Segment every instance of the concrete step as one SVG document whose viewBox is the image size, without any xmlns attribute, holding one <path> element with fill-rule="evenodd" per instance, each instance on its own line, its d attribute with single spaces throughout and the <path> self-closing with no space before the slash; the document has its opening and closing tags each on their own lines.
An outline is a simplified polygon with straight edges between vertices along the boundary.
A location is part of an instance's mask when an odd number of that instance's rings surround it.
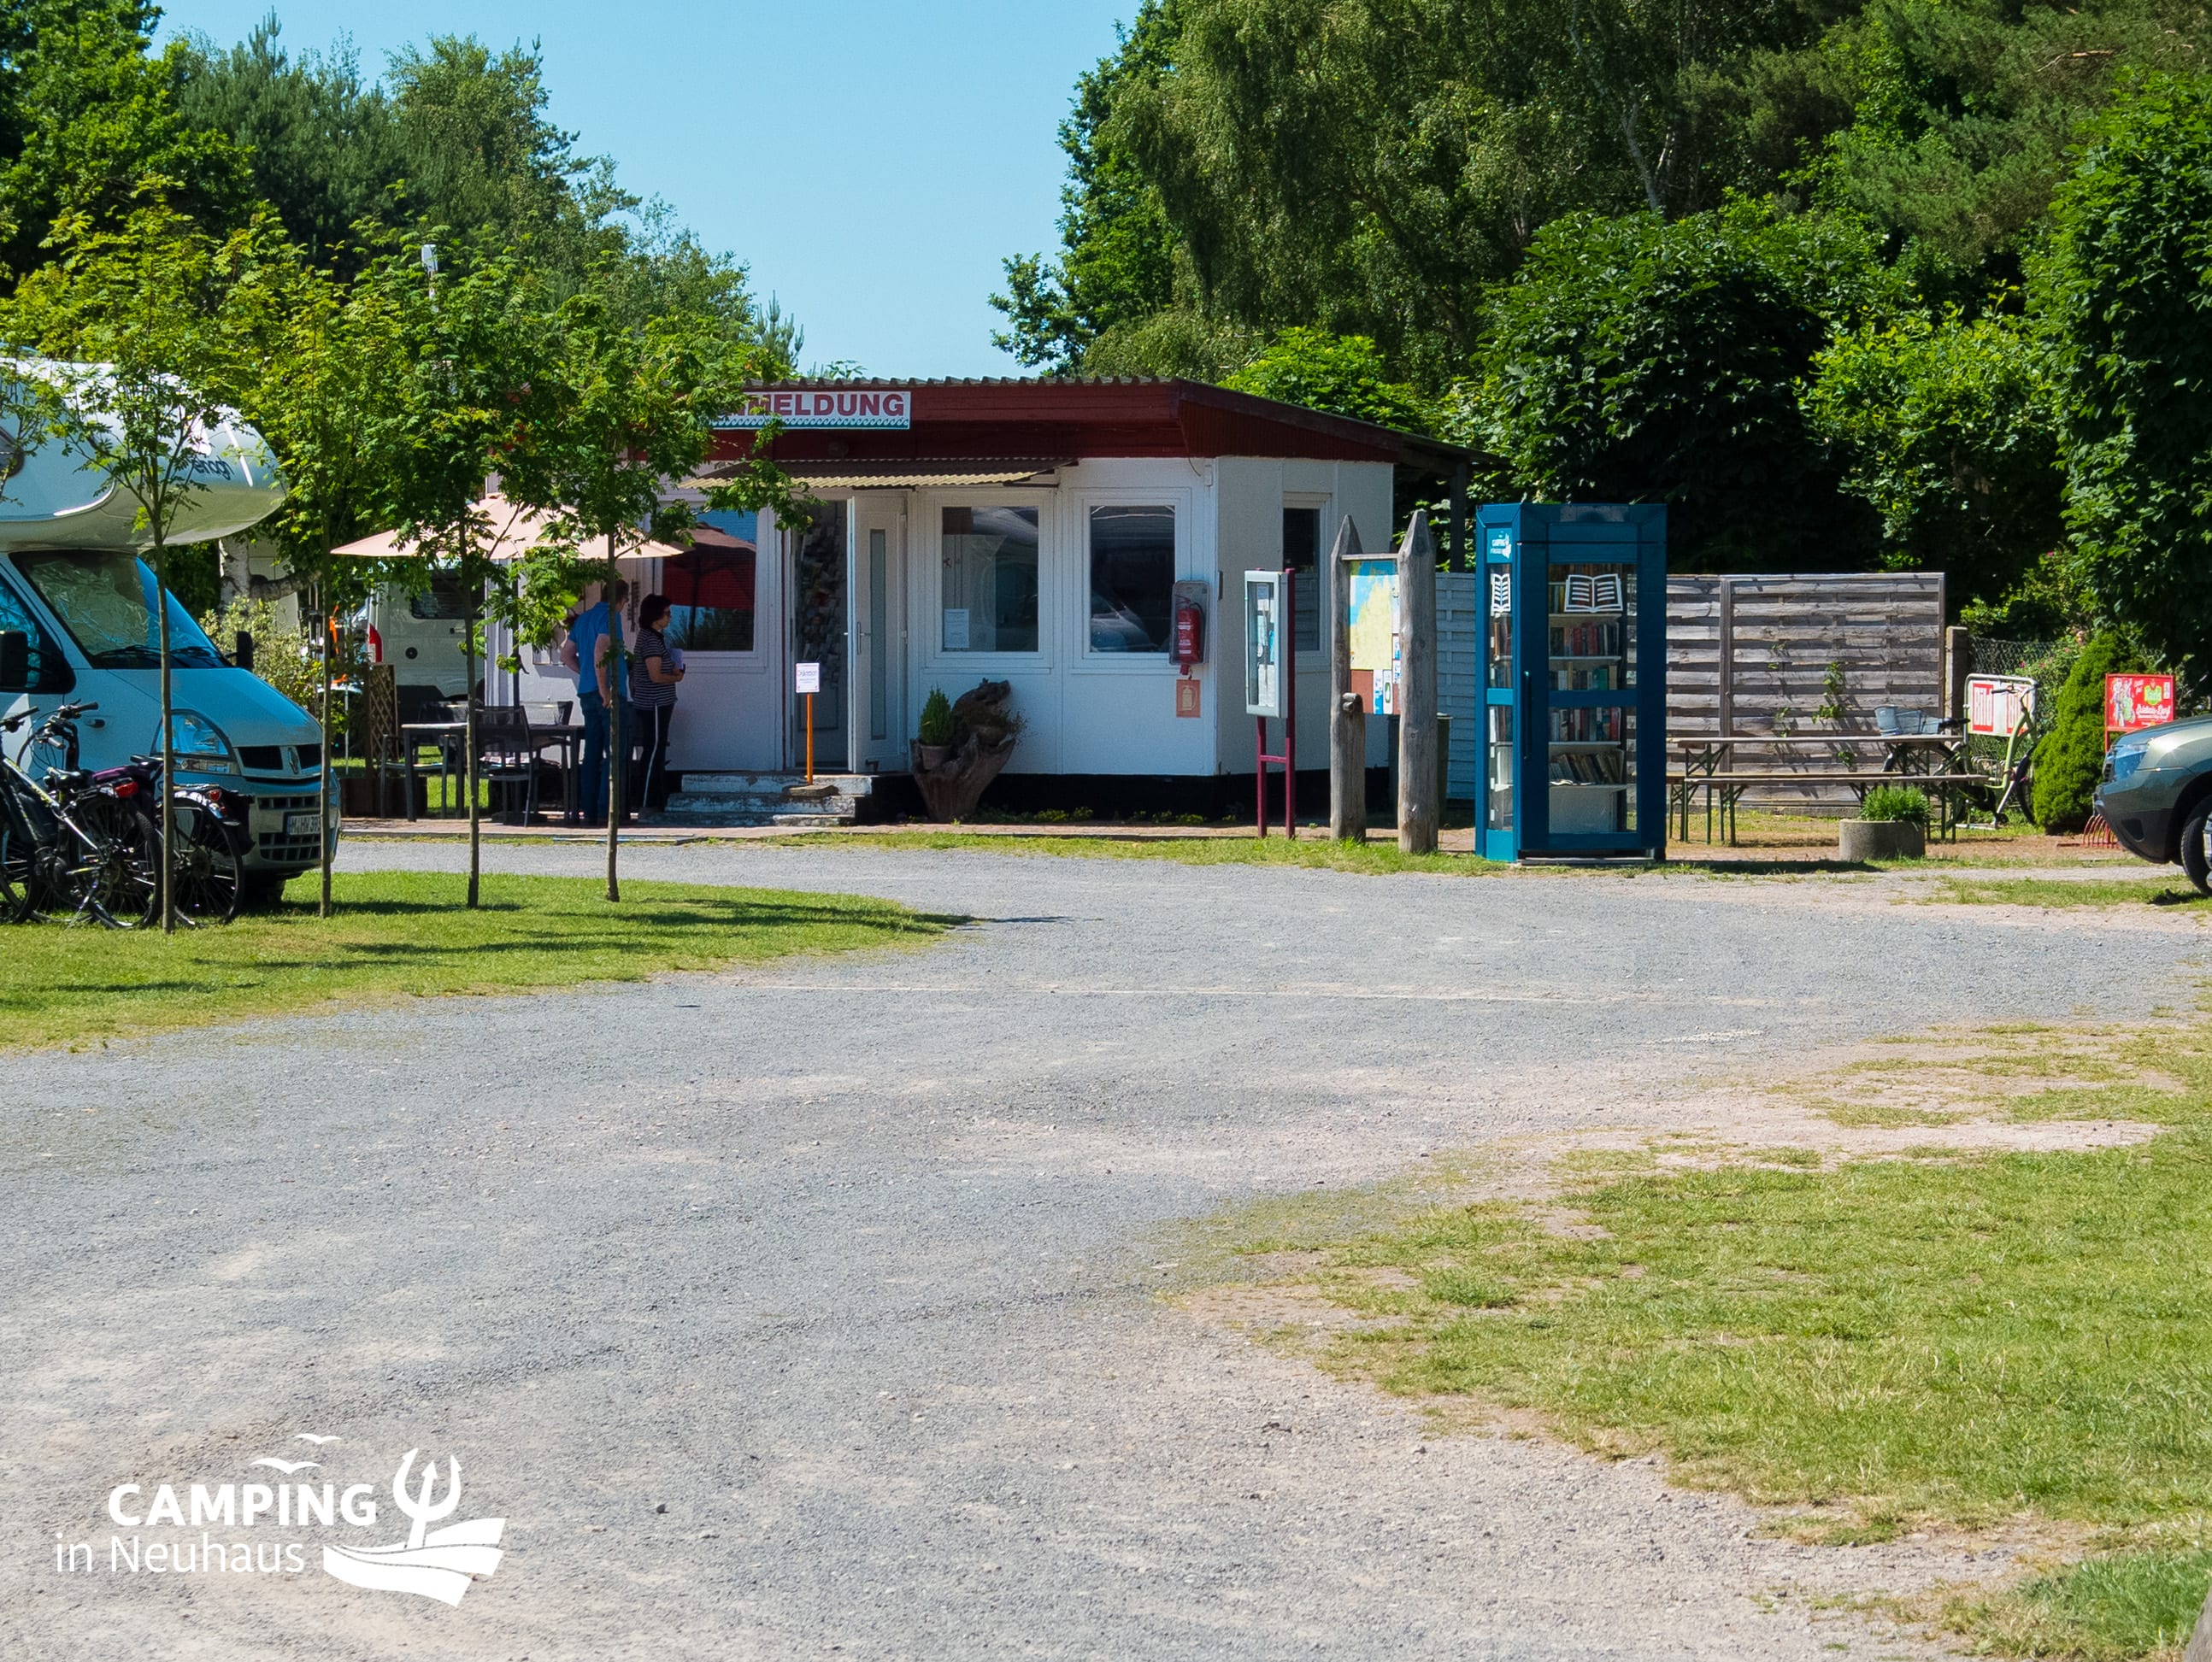
<svg viewBox="0 0 2212 1662">
<path fill-rule="evenodd" d="M 860 802 L 872 789 L 873 775 L 817 773 L 812 791 L 793 794 L 792 786 L 805 786 L 803 774 L 776 773 L 693 773 L 684 774 L 684 789 L 670 797 L 665 818 L 672 822 L 738 826 L 786 825 L 795 828 L 832 827 L 856 822 Z"/>
</svg>

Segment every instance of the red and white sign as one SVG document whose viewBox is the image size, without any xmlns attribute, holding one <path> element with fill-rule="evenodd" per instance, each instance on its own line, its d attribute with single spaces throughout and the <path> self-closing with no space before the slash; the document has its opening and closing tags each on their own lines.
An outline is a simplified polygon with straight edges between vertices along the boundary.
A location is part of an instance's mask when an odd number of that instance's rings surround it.
<svg viewBox="0 0 2212 1662">
<path fill-rule="evenodd" d="M 745 407 L 737 413 L 715 419 L 711 425 L 720 429 L 757 430 L 773 422 L 790 429 L 908 429 L 911 424 L 913 394 L 908 388 L 820 388 L 768 391 L 747 395 Z"/>
<path fill-rule="evenodd" d="M 2170 722 L 2174 719 L 2174 678 L 2169 675 L 2108 675 L 2106 682 L 2106 726 L 2108 732 L 2124 733 Z"/>
<path fill-rule="evenodd" d="M 1970 676 L 1967 684 L 1969 709 L 1967 731 L 1972 734 L 2011 739 L 2028 725 L 2034 712 L 2035 682 L 2029 676 Z"/>
</svg>

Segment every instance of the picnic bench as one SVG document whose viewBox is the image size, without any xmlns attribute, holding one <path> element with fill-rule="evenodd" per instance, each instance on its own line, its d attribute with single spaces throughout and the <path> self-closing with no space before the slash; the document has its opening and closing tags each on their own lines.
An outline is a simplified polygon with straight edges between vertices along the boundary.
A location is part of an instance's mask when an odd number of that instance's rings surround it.
<svg viewBox="0 0 2212 1662">
<path fill-rule="evenodd" d="M 1956 732 L 1897 732 L 1875 731 L 1789 735 L 1688 736 L 1673 741 L 1683 763 L 1667 775 L 1670 806 L 1683 842 L 1689 840 L 1692 810 L 1701 792 L 1705 798 L 1706 842 L 1714 841 L 1716 822 L 1729 846 L 1736 843 L 1736 806 L 1747 790 L 1762 786 L 1841 785 L 1863 801 L 1868 791 L 1885 786 L 1911 786 L 1924 792 L 1935 813 L 1930 829 L 1948 840 L 1965 818 L 1965 789 L 1987 784 L 1986 775 L 1965 765 L 1966 736 Z M 1798 756 L 1828 766 L 1780 767 L 1770 758 L 1763 767 L 1738 767 L 1737 757 L 1762 752 L 1769 758 Z M 1878 755 L 1880 766 L 1863 765 Z"/>
</svg>

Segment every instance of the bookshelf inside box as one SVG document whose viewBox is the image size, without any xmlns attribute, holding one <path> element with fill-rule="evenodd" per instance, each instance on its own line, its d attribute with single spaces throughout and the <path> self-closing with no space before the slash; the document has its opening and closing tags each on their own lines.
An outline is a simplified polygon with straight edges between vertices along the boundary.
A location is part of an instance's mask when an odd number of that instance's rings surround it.
<svg viewBox="0 0 2212 1662">
<path fill-rule="evenodd" d="M 1476 846 L 1490 858 L 1516 858 L 1524 852 L 1656 852 L 1664 846 L 1664 513 L 1656 506 L 1517 504 L 1487 506 L 1477 513 L 1478 546 L 1492 621 L 1483 639 L 1487 755 Z"/>
</svg>

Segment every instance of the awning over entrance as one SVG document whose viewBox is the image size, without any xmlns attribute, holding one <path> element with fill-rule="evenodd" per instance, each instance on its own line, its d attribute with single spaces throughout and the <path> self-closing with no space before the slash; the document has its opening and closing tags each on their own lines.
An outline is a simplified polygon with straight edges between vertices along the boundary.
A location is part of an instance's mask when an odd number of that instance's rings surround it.
<svg viewBox="0 0 2212 1662">
<path fill-rule="evenodd" d="M 486 495 L 476 503 L 488 540 L 480 551 L 491 561 L 502 563 L 521 559 L 542 537 L 551 523 L 552 515 L 520 506 L 499 495 Z M 423 552 L 417 545 L 403 543 L 397 531 L 376 533 L 333 549 L 331 553 L 344 556 L 382 559 L 410 558 Z M 643 539 L 636 545 L 622 549 L 620 557 L 629 560 L 676 557 L 683 549 Z"/>
<path fill-rule="evenodd" d="M 815 491 L 841 491 L 877 488 L 920 488 L 1009 485 L 1033 480 L 1073 464 L 1073 458 L 944 458 L 931 460 L 872 460 L 844 458 L 790 461 L 781 465 L 802 486 Z M 734 473 L 738 463 L 712 463 L 694 476 L 695 482 L 708 482 Z"/>
</svg>

